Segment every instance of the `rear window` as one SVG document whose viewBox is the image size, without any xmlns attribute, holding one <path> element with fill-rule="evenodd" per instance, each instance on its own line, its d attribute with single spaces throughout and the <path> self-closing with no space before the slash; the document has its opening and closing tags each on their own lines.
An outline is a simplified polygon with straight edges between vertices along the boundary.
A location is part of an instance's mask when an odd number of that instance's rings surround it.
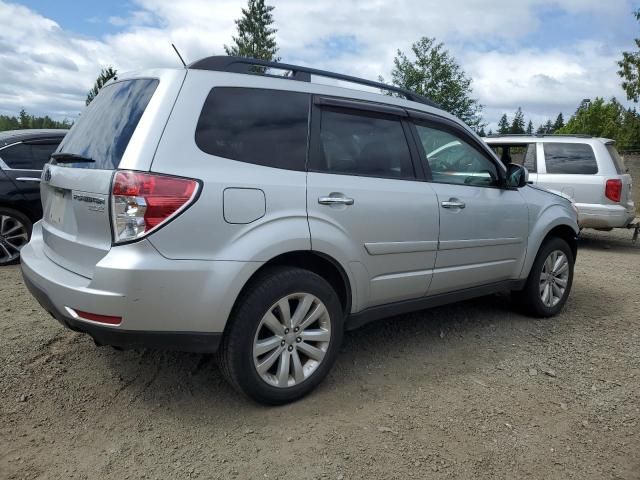
<svg viewBox="0 0 640 480">
<path fill-rule="evenodd" d="M 596 174 L 598 169 L 593 150 L 588 144 L 569 143 L 544 143 L 544 150 L 547 174 Z"/>
<path fill-rule="evenodd" d="M 400 120 L 392 117 L 388 118 L 368 113 L 327 109 L 323 109 L 321 119 L 319 164 L 314 166 L 314 170 L 329 173 L 403 179 L 415 179 L 409 147 Z"/>
<path fill-rule="evenodd" d="M 146 108 L 158 85 L 158 80 L 152 79 L 137 79 L 117 82 L 103 88 L 82 114 L 71 130 L 64 139 L 59 150 L 60 152 L 76 154 L 93 159 L 95 163 L 72 163 L 63 165 L 81 168 L 102 169 L 113 169 L 117 168 L 133 134 Z"/>
<path fill-rule="evenodd" d="M 209 94 L 205 102 L 197 124 L 195 139 L 197 146 L 206 153 L 238 161 L 278 168 L 305 171 L 309 109 L 309 94 L 274 90 L 231 87 L 216 87 Z"/>
<path fill-rule="evenodd" d="M 624 164 L 623 158 L 619 154 L 619 153 L 613 144 L 606 144 L 606 147 L 611 157 L 616 169 L 617 174 L 626 174 L 627 170 Z"/>
</svg>

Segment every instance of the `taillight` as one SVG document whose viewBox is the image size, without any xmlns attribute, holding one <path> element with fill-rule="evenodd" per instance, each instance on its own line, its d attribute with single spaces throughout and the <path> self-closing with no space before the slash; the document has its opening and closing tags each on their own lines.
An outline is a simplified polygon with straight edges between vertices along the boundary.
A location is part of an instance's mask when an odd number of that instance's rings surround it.
<svg viewBox="0 0 640 480">
<path fill-rule="evenodd" d="M 610 179 L 606 181 L 605 196 L 609 199 L 615 202 L 620 202 L 621 198 L 622 188 L 622 181 L 619 179 Z"/>
<path fill-rule="evenodd" d="M 198 190 L 198 182 L 190 179 L 130 171 L 117 171 L 113 179 L 111 201 L 112 223 L 115 244 L 138 239 L 146 235 L 168 221 L 190 205 L 194 200 Z"/>
</svg>

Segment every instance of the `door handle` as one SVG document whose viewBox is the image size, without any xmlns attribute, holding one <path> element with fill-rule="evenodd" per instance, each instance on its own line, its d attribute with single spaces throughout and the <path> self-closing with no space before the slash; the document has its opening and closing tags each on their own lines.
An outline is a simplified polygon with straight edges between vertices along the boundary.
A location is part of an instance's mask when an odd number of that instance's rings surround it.
<svg viewBox="0 0 640 480">
<path fill-rule="evenodd" d="M 354 199 L 352 198 L 341 196 L 329 196 L 325 197 L 318 197 L 318 203 L 324 205 L 354 205 Z"/>
<path fill-rule="evenodd" d="M 40 178 L 32 177 L 20 177 L 16 178 L 16 181 L 25 182 L 35 182 L 40 183 L 41 181 L 41 179 Z"/>
<path fill-rule="evenodd" d="M 441 206 L 444 208 L 451 209 L 463 209 L 467 206 L 464 202 L 457 200 L 453 199 L 449 199 L 451 200 L 441 202 Z"/>
</svg>

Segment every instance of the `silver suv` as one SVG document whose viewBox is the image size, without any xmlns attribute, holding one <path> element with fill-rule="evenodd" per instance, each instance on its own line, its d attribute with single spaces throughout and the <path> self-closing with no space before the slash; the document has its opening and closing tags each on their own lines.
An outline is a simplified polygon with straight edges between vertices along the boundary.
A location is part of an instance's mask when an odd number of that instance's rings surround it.
<svg viewBox="0 0 640 480">
<path fill-rule="evenodd" d="M 490 145 L 505 164 L 518 163 L 525 166 L 529 173 L 529 180 L 534 184 L 567 197 L 574 202 L 579 214 L 580 227 L 607 230 L 634 226 L 635 210 L 632 193 L 632 180 L 615 147 L 615 141 L 603 138 L 596 138 L 584 135 L 544 135 L 540 136 L 518 135 L 489 136 L 484 140 Z"/>
<path fill-rule="evenodd" d="M 567 199 L 526 185 L 526 169 L 515 164 L 506 169 L 485 143 L 463 123 L 414 93 L 382 84 L 308 68 L 229 57 L 209 57 L 181 69 L 148 71 L 120 76 L 104 87 L 78 120 L 44 170 L 41 184 L 45 218 L 34 226 L 31 242 L 22 250 L 22 271 L 28 288 L 46 310 L 67 327 L 91 335 L 97 344 L 128 348 L 147 347 L 218 353 L 222 372 L 235 387 L 260 402 L 276 405 L 300 398 L 320 383 L 334 363 L 345 329 L 353 329 L 375 319 L 507 290 L 514 291 L 522 308 L 536 316 L 554 316 L 566 302 L 572 283 L 578 229 L 576 213 Z M 395 97 L 311 82 L 311 74 L 393 91 Z M 455 156 L 447 145 L 457 141 Z"/>
</svg>

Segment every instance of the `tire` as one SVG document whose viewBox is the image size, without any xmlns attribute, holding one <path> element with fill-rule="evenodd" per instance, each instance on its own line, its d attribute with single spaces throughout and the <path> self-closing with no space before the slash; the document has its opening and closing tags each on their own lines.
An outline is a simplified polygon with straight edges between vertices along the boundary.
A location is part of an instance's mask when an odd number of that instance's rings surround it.
<svg viewBox="0 0 640 480">
<path fill-rule="evenodd" d="M 525 314 L 536 317 L 551 317 L 560 312 L 566 302 L 571 290 L 574 271 L 574 254 L 566 241 L 556 236 L 545 241 L 539 250 L 523 290 L 518 292 L 514 292 L 514 298 Z M 549 266 L 555 261 L 558 265 L 556 269 L 552 270 L 552 275 L 548 275 Z M 562 255 L 566 261 L 565 266 Z M 563 294 L 558 294 L 561 289 Z"/>
<path fill-rule="evenodd" d="M 334 364 L 343 336 L 344 314 L 337 293 L 326 280 L 313 272 L 293 267 L 275 267 L 266 270 L 253 279 L 238 299 L 231 315 L 217 355 L 221 371 L 232 386 L 259 403 L 270 405 L 277 405 L 292 402 L 308 394 L 322 381 Z"/>
<path fill-rule="evenodd" d="M 19 251 L 30 240 L 32 229 L 32 223 L 29 218 L 19 211 L 11 208 L 4 207 L 0 207 L 0 267 L 13 264 L 18 263 L 20 258 Z"/>
</svg>

